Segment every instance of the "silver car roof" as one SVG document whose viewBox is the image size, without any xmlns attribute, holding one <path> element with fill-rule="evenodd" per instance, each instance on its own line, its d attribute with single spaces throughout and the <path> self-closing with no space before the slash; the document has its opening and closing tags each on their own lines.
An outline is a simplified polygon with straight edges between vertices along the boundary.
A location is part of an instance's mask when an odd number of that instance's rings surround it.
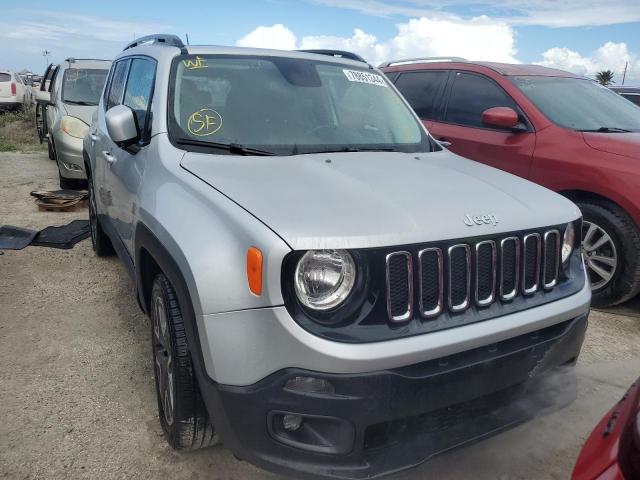
<svg viewBox="0 0 640 480">
<path fill-rule="evenodd" d="M 347 65 L 353 67 L 366 68 L 370 68 L 369 64 L 341 57 L 331 56 L 301 51 L 296 51 L 242 47 L 215 46 L 203 45 L 185 45 L 182 49 L 176 46 L 171 45 L 153 44 L 143 44 L 141 45 L 127 49 L 120 53 L 116 59 L 136 55 L 145 55 L 160 59 L 170 59 L 180 54 L 183 49 L 190 55 L 225 55 L 248 56 L 282 57 L 306 60 L 311 60 L 330 63 L 335 63 Z"/>
</svg>

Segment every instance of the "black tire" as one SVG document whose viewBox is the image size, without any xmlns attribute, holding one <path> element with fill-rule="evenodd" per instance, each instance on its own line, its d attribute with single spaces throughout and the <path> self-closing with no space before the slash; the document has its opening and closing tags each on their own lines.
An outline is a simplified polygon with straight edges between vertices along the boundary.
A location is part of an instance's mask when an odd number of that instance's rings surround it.
<svg viewBox="0 0 640 480">
<path fill-rule="evenodd" d="M 598 227 L 611 238 L 613 247 L 609 246 L 609 253 L 613 252 L 616 259 L 615 269 L 609 281 L 599 286 L 597 285 L 603 277 L 593 272 L 591 265 L 593 255 L 602 256 L 602 252 L 587 250 L 587 237 L 583 238 L 583 246 L 590 276 L 592 277 L 593 289 L 592 305 L 601 308 L 616 305 L 631 299 L 640 293 L 640 232 L 636 224 L 624 211 L 614 204 L 605 200 L 585 200 L 577 203 L 583 214 L 583 219 L 586 225 L 583 234 L 587 235 L 590 224 Z M 600 267 L 605 265 L 596 263 Z"/>
<path fill-rule="evenodd" d="M 201 396 L 199 387 L 193 368 L 182 316 L 175 292 L 165 275 L 161 273 L 155 277 L 152 288 L 150 311 L 151 320 L 153 363 L 158 406 L 159 419 L 167 441 L 175 450 L 193 450 L 214 445 L 218 440 Z"/>
<path fill-rule="evenodd" d="M 62 176 L 59 171 L 59 185 L 61 189 L 66 190 L 75 190 L 79 189 L 77 183 L 75 179 L 70 179 L 63 177 Z"/>
<path fill-rule="evenodd" d="M 103 230 L 100 223 L 97 213 L 93 183 L 91 177 L 88 182 L 89 198 L 89 218 L 91 230 L 91 236 L 92 246 L 96 256 L 101 257 L 111 256 L 115 253 L 111 242 L 109 238 Z"/>
<path fill-rule="evenodd" d="M 48 147 L 48 156 L 50 160 L 55 161 L 56 159 L 55 151 L 53 146 L 51 140 L 48 139 L 47 141 Z"/>
</svg>

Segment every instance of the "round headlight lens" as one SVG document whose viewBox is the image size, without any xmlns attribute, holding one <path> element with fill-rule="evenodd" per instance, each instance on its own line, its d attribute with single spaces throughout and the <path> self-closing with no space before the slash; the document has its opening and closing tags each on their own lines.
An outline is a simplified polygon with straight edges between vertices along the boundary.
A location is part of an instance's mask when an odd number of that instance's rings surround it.
<svg viewBox="0 0 640 480">
<path fill-rule="evenodd" d="M 565 230 L 561 254 L 562 259 L 562 263 L 565 263 L 569 258 L 573 250 L 575 242 L 575 230 L 572 223 L 568 223 Z"/>
<path fill-rule="evenodd" d="M 294 282 L 296 294 L 301 303 L 308 308 L 321 311 L 329 310 L 338 306 L 346 299 L 355 284 L 356 270 L 355 263 L 351 255 L 346 250 L 311 250 L 304 254 L 299 260 L 295 270 L 295 277 Z"/>
</svg>

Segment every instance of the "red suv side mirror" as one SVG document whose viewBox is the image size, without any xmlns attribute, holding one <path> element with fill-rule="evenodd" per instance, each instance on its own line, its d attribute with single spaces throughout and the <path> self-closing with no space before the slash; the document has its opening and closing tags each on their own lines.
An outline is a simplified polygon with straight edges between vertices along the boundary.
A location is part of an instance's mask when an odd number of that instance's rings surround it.
<svg viewBox="0 0 640 480">
<path fill-rule="evenodd" d="M 519 125 L 518 115 L 511 107 L 494 107 L 486 110 L 482 113 L 482 123 L 487 126 L 496 127 L 506 129 L 514 129 Z"/>
</svg>

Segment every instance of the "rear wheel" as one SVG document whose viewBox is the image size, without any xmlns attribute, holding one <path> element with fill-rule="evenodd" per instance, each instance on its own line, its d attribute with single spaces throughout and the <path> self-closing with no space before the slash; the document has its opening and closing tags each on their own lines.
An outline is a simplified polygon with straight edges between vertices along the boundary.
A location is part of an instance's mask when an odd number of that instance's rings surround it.
<svg viewBox="0 0 640 480">
<path fill-rule="evenodd" d="M 42 144 L 44 139 L 44 135 L 43 112 L 44 107 L 40 104 L 36 104 L 35 111 L 35 118 L 38 136 L 40 144 Z"/>
<path fill-rule="evenodd" d="M 155 277 L 152 288 L 150 311 L 151 319 L 153 357 L 156 389 L 160 422 L 168 442 L 176 450 L 192 450 L 217 444 L 217 437 L 201 396 L 199 386 L 194 373 L 183 320 L 175 292 L 165 275 L 161 273 Z"/>
<path fill-rule="evenodd" d="M 583 241 L 582 246 L 592 287 L 593 295 L 592 304 L 597 307 L 603 307 L 615 305 L 631 299 L 640 292 L 640 232 L 634 222 L 624 211 L 611 202 L 594 200 L 579 202 L 578 204 L 583 214 Z"/>
</svg>

